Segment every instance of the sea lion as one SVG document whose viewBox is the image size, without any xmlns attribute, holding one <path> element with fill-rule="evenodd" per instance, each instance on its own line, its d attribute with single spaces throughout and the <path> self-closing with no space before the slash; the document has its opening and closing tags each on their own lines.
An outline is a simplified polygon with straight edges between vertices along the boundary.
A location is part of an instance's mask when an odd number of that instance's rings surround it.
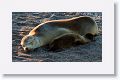
<svg viewBox="0 0 120 80">
<path fill-rule="evenodd" d="M 53 39 L 49 44 L 49 50 L 56 51 L 54 50 L 59 50 L 60 48 L 60 50 L 64 48 L 69 48 L 69 47 L 78 45 L 83 44 L 90 42 L 90 40 L 86 38 L 85 37 L 75 33 L 68 33 L 61 35 Z"/>
<path fill-rule="evenodd" d="M 54 44 L 54 47 L 60 47 L 60 48 L 65 46 L 66 44 L 61 46 L 60 45 L 63 40 L 64 43 L 65 39 L 69 39 L 69 40 L 66 40 L 71 42 L 68 43 L 71 43 L 66 45 L 70 46 L 69 45 L 72 43 L 77 42 L 82 43 L 86 43 L 90 42 L 93 38 L 94 36 L 98 34 L 98 27 L 96 23 L 92 18 L 88 17 L 74 17 L 74 18 L 58 20 L 45 21 L 47 22 L 42 23 L 37 26 L 32 30 L 31 30 L 29 34 L 23 37 L 21 41 L 21 44 L 24 50 L 32 50 L 39 47 L 44 46 L 49 44 L 49 45 L 51 48 Z M 70 39 L 70 38 L 72 39 L 71 41 Z"/>
</svg>

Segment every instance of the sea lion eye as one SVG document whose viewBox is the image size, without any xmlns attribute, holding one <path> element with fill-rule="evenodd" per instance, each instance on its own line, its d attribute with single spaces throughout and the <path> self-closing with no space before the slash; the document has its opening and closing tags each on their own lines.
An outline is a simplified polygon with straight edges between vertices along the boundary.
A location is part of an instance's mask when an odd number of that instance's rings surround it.
<svg viewBox="0 0 120 80">
<path fill-rule="evenodd" d="M 22 45 L 22 47 L 25 47 L 25 45 Z"/>
</svg>

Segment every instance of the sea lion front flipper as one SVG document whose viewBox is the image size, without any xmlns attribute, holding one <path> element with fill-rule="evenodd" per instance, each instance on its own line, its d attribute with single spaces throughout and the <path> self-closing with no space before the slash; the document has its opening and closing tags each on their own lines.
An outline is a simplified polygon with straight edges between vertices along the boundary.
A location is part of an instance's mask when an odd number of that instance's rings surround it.
<svg viewBox="0 0 120 80">
<path fill-rule="evenodd" d="M 83 36 L 79 35 L 79 38 L 76 38 L 74 42 L 75 47 L 77 45 L 82 45 L 90 42 L 92 40 L 90 40 Z"/>
</svg>

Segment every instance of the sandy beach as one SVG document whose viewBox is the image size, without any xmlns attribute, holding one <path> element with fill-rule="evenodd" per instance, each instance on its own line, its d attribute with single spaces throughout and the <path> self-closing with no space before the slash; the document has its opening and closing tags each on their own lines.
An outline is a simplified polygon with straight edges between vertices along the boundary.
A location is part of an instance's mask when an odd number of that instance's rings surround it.
<svg viewBox="0 0 120 80">
<path fill-rule="evenodd" d="M 13 12 L 12 15 L 12 61 L 15 62 L 101 62 L 102 60 L 102 13 L 100 12 Z M 81 45 L 65 49 L 56 52 L 50 51 L 44 48 L 40 48 L 36 49 L 33 51 L 28 52 L 24 53 L 23 50 L 23 49 L 20 44 L 20 42 L 23 37 L 24 36 L 28 34 L 30 30 L 32 30 L 34 27 L 43 22 L 46 20 L 51 20 L 66 19 L 74 17 L 78 17 L 79 16 L 89 16 L 95 20 L 99 28 L 99 35 L 95 37 L 95 41 L 89 43 L 84 45 Z"/>
</svg>

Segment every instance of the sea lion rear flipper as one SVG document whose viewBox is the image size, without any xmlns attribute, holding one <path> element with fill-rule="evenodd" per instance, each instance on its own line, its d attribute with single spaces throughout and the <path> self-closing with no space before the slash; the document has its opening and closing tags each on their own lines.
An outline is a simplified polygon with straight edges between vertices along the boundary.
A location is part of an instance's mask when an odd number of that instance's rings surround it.
<svg viewBox="0 0 120 80">
<path fill-rule="evenodd" d="M 90 33 L 87 33 L 84 37 L 92 41 L 95 41 L 95 36 L 96 38 L 97 34 L 94 35 Z"/>
</svg>

